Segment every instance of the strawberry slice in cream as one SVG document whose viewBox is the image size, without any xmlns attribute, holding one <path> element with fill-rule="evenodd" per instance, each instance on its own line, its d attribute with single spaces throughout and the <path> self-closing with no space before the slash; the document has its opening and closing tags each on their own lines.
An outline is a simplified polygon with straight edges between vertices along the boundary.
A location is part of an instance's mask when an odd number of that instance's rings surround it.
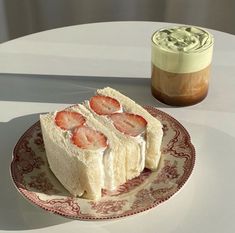
<svg viewBox="0 0 235 233">
<path fill-rule="evenodd" d="M 94 111 L 99 115 L 109 115 L 113 113 L 117 112 L 121 110 L 121 106 L 119 102 L 113 98 L 105 96 L 95 95 L 97 96 L 94 96 L 90 99 L 89 104 L 91 108 Z"/>
<path fill-rule="evenodd" d="M 72 136 L 71 141 L 77 146 L 83 149 L 90 149 L 97 150 L 101 148 L 106 148 L 108 144 L 107 143 L 107 139 L 104 134 L 91 128 L 87 126 L 81 126 L 74 128 L 74 130 L 72 132 Z"/>
</svg>

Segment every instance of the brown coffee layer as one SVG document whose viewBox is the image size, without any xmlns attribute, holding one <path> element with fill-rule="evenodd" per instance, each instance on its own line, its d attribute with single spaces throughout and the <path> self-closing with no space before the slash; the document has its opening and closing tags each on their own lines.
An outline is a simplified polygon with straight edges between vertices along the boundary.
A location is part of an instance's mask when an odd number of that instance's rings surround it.
<svg viewBox="0 0 235 233">
<path fill-rule="evenodd" d="M 162 102 L 170 105 L 177 106 L 186 106 L 195 104 L 203 100 L 207 96 L 208 90 L 210 71 L 210 65 L 207 67 L 199 71 L 190 73 L 173 73 L 162 70 L 158 68 L 152 64 L 152 68 L 151 87 L 153 96 Z"/>
</svg>

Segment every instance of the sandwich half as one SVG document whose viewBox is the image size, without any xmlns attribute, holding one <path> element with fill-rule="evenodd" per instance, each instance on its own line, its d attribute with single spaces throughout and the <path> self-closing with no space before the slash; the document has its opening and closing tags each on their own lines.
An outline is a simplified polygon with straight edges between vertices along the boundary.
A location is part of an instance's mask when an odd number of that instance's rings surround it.
<svg viewBox="0 0 235 233">
<path fill-rule="evenodd" d="M 154 117 L 141 106 L 128 97 L 122 94 L 118 91 L 109 87 L 102 89 L 98 89 L 96 95 L 92 97 L 89 101 L 85 101 L 86 106 L 93 114 L 97 119 L 113 131 L 120 137 L 124 137 L 130 140 L 139 147 L 140 154 L 127 154 L 126 159 L 126 169 L 127 174 L 132 170 L 134 171 L 126 178 L 133 178 L 139 172 L 133 172 L 141 170 L 145 167 L 155 171 L 158 166 L 161 155 L 161 145 L 163 134 L 162 126 L 161 122 Z M 136 159 L 139 163 L 135 161 Z"/>
<path fill-rule="evenodd" d="M 44 143 L 48 162 L 51 170 L 65 188 L 74 196 L 82 197 L 89 199 L 99 199 L 102 193 L 102 189 L 106 189 L 111 190 L 126 181 L 125 166 L 124 159 L 122 158 L 125 154 L 122 146 L 117 136 L 94 118 L 90 112 L 83 105 L 77 105 L 60 111 L 41 115 L 40 119 Z"/>
</svg>

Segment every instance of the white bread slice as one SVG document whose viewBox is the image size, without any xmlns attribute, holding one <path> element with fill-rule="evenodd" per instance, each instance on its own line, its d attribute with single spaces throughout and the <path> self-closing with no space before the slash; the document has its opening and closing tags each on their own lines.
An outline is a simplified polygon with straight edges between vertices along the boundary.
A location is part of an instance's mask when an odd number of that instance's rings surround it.
<svg viewBox="0 0 235 233">
<path fill-rule="evenodd" d="M 40 115 L 40 119 L 44 143 L 47 157 L 50 168 L 55 175 L 65 188 L 74 196 L 82 196 L 89 199 L 100 199 L 102 188 L 111 189 L 126 181 L 125 166 L 125 159 L 122 158 L 125 154 L 122 146 L 119 140 L 114 133 L 111 132 L 99 122 L 93 118 L 89 111 L 86 110 L 84 106 L 78 105 L 65 110 L 77 111 L 86 117 L 86 125 L 103 133 L 108 138 L 108 147 L 105 151 L 99 150 L 95 150 L 81 149 L 75 145 L 70 140 L 70 132 L 60 129 L 54 122 L 55 113 L 51 113 Z"/>
<path fill-rule="evenodd" d="M 142 116 L 147 122 L 146 137 L 146 150 L 145 163 L 145 167 L 150 169 L 152 170 L 156 170 L 158 166 L 161 155 L 161 151 L 160 150 L 163 134 L 162 126 L 161 122 L 154 117 L 150 114 L 142 107 L 128 97 L 122 94 L 116 90 L 109 87 L 105 87 L 107 88 L 97 90 L 97 94 L 111 97 L 119 101 L 125 112 L 128 112 Z M 128 157 L 128 159 L 132 160 L 133 156 L 132 154 L 132 157 Z"/>
</svg>

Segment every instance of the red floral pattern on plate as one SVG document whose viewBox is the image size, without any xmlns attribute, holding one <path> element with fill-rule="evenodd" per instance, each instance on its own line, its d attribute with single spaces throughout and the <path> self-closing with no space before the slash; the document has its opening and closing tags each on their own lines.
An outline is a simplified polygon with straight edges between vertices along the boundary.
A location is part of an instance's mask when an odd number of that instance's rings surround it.
<svg viewBox="0 0 235 233">
<path fill-rule="evenodd" d="M 127 216 L 139 213 L 155 207 L 162 202 L 167 200 L 180 189 L 189 177 L 193 169 L 195 161 L 195 149 L 191 142 L 189 134 L 186 130 L 177 120 L 165 113 L 152 107 L 145 107 L 151 114 L 162 122 L 164 134 L 161 149 L 162 155 L 158 170 L 154 172 L 145 169 L 139 177 L 133 179 L 122 185 L 114 192 L 109 192 L 103 189 L 103 195 L 101 200 L 95 201 L 71 197 L 51 172 L 48 166 L 39 122 L 36 123 L 22 135 L 14 149 L 11 167 L 11 172 L 13 180 L 18 190 L 29 200 L 45 210 L 67 217 L 83 220 L 90 220 L 113 219 Z"/>
<path fill-rule="evenodd" d="M 102 191 L 103 197 L 106 196 L 118 196 L 118 195 L 130 192 L 131 190 L 137 187 L 143 183 L 151 174 L 152 172 L 148 169 L 144 169 L 144 171 L 139 175 L 141 176 L 131 179 L 133 180 L 129 180 L 124 184 L 119 186 L 115 191 L 111 191 L 105 190 Z"/>
<path fill-rule="evenodd" d="M 109 200 L 105 201 L 101 201 L 93 202 L 95 201 L 88 202 L 91 204 L 91 208 L 95 210 L 96 213 L 98 213 L 106 215 L 111 213 L 115 213 L 121 211 L 126 202 L 126 200 Z"/>
<path fill-rule="evenodd" d="M 157 176 L 157 179 L 153 182 L 156 183 L 156 184 L 161 182 L 165 183 L 169 181 L 173 182 L 172 181 L 172 180 L 178 178 L 179 176 L 177 169 L 177 161 L 170 162 L 172 161 L 168 160 L 164 160 L 164 165 L 159 172 Z"/>
<path fill-rule="evenodd" d="M 37 191 L 41 191 L 39 192 L 44 193 L 50 195 L 52 192 L 52 194 L 56 194 L 60 193 L 60 191 L 54 188 L 54 187 L 50 181 L 47 177 L 47 174 L 44 172 L 42 172 L 35 175 L 31 176 L 30 177 L 31 181 L 28 183 L 29 187 L 36 190 Z"/>
</svg>

